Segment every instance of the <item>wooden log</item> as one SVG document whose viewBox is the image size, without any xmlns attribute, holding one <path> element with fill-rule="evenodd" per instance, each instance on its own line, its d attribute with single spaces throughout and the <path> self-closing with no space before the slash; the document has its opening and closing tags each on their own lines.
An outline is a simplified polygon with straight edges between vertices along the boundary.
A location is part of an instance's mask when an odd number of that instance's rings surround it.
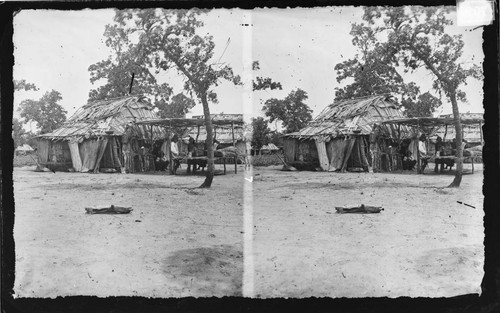
<svg viewBox="0 0 500 313">
<path fill-rule="evenodd" d="M 369 206 L 365 206 L 364 204 L 359 205 L 361 206 L 348 208 L 342 207 L 335 207 L 337 213 L 341 214 L 348 213 L 362 213 L 360 214 L 367 213 L 379 213 L 384 210 L 382 207 Z"/>
<path fill-rule="evenodd" d="M 100 208 L 95 208 L 89 207 L 91 208 L 85 208 L 87 214 L 126 214 L 130 213 L 133 209 L 130 207 L 122 207 L 111 205 L 110 207 Z"/>
</svg>

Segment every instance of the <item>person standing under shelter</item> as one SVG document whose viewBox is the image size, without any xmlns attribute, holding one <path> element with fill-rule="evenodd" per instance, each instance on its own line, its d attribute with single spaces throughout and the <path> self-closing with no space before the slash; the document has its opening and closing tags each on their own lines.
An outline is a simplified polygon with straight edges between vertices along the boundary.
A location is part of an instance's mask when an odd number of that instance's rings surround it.
<svg viewBox="0 0 500 313">
<path fill-rule="evenodd" d="M 440 159 L 443 155 L 444 145 L 441 137 L 439 136 L 438 135 L 436 139 L 435 150 L 435 165 L 434 172 L 437 173 L 438 171 L 438 165 L 441 164 L 440 168 L 440 172 L 443 172 L 444 170 L 444 164 Z"/>
<path fill-rule="evenodd" d="M 428 163 L 430 157 L 427 154 L 427 150 L 426 139 L 427 139 L 425 134 L 423 134 L 419 137 L 418 148 L 418 153 L 420 154 L 421 166 L 420 171 L 423 173 Z"/>
<path fill-rule="evenodd" d="M 170 151 L 172 156 L 172 159 L 179 157 L 178 140 L 178 136 L 176 135 L 175 134 L 172 138 L 171 143 L 171 147 Z"/>
<path fill-rule="evenodd" d="M 191 159 L 192 157 L 196 156 L 195 147 L 195 139 L 190 136 L 189 135 L 187 150 L 188 150 L 187 157 L 187 173 L 190 173 L 191 171 L 191 165 L 193 165 L 193 171 L 196 171 L 196 164 L 193 163 Z"/>
</svg>

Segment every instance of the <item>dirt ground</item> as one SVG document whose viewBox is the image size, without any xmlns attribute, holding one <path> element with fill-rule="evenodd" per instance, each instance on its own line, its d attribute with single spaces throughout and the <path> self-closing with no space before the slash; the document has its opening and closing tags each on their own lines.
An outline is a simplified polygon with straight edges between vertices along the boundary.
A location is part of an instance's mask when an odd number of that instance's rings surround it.
<svg viewBox="0 0 500 313">
<path fill-rule="evenodd" d="M 475 174 L 465 174 L 460 189 L 440 189 L 452 181 L 452 174 L 424 174 L 281 172 L 279 166 L 253 168 L 253 182 L 244 180 L 245 174 L 241 165 L 236 176 L 228 166 L 228 175 L 215 176 L 212 189 L 189 189 L 202 183 L 203 176 L 144 174 L 95 174 L 34 172 L 32 167 L 14 168 L 16 269 L 15 294 L 19 297 L 51 297 L 71 295 L 174 297 L 194 296 L 317 297 L 421 296 L 438 297 L 480 292 L 480 285 L 483 275 L 483 253 L 482 166 L 475 165 Z M 251 257 L 244 256 L 243 190 L 252 191 L 253 236 Z M 124 215 L 85 215 L 85 207 L 111 205 L 132 206 L 134 212 Z M 335 206 L 356 206 L 361 204 L 382 206 L 385 210 L 378 214 L 335 214 Z M 250 283 L 251 287 L 243 288 L 244 267 Z"/>
</svg>

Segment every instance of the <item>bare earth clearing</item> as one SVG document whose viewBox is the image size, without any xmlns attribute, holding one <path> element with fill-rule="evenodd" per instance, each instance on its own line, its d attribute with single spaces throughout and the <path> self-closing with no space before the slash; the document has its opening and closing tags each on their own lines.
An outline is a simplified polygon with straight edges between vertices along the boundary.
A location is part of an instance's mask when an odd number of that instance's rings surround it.
<svg viewBox="0 0 500 313">
<path fill-rule="evenodd" d="M 438 297 L 480 292 L 480 285 L 483 275 L 483 252 L 482 167 L 477 165 L 474 174 L 464 175 L 461 189 L 438 189 L 452 182 L 452 174 L 435 175 L 351 173 L 281 172 L 278 166 L 255 168 L 253 183 L 244 180 L 243 166 L 239 166 L 238 175 L 215 176 L 213 187 L 209 190 L 191 189 L 204 181 L 202 176 L 171 176 L 154 174 L 93 174 L 33 172 L 31 167 L 15 168 L 14 172 L 16 267 L 15 294 L 20 297 L 49 297 L 72 295 L 172 297 L 191 296 L 241 296 L 243 279 L 243 185 L 250 184 L 253 191 L 253 259 L 254 265 L 253 294 L 258 297 L 315 297 L 419 296 Z M 133 213 L 124 215 L 85 215 L 85 207 L 111 204 L 134 207 Z M 385 207 L 380 214 L 335 214 L 335 206 L 356 206 L 362 204 Z M 475 209 L 456 202 L 463 201 Z"/>
</svg>

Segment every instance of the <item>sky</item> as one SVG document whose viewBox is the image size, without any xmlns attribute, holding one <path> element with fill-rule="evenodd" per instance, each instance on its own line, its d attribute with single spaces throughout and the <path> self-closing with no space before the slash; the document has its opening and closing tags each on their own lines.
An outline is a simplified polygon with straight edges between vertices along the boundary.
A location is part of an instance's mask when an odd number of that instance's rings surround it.
<svg viewBox="0 0 500 313">
<path fill-rule="evenodd" d="M 226 82 L 216 87 L 219 103 L 211 105 L 211 113 L 239 113 L 248 112 L 253 116 L 263 116 L 262 105 L 269 98 L 283 98 L 294 89 L 300 88 L 306 91 L 309 97 L 306 102 L 316 115 L 334 100 L 335 88 L 343 86 L 336 81 L 335 65 L 355 56 L 356 52 L 350 33 L 352 22 L 361 22 L 362 7 L 322 7 L 320 8 L 264 9 L 243 10 L 239 9 L 215 9 L 202 16 L 205 26 L 199 30 L 200 34 L 208 33 L 212 35 L 216 46 L 212 63 L 223 62 L 231 66 L 236 74 L 244 75 L 244 61 L 250 57 L 260 62 L 260 70 L 253 75 L 269 77 L 282 84 L 284 90 L 260 91 L 253 93 L 249 108 L 245 107 L 244 88 Z M 38 87 L 40 91 L 16 92 L 14 102 L 15 110 L 23 99 L 37 99 L 52 89 L 59 91 L 63 98 L 60 103 L 68 112 L 68 117 L 87 102 L 89 91 L 98 87 L 104 80 L 93 86 L 90 82 L 89 66 L 107 58 L 111 51 L 104 44 L 103 36 L 105 24 L 111 24 L 115 12 L 111 9 L 89 10 L 76 11 L 36 10 L 23 10 L 14 17 L 14 80 L 24 79 Z M 465 43 L 463 60 L 481 65 L 484 56 L 482 50 L 482 28 L 452 26 L 446 30 L 450 33 L 462 35 Z M 460 112 L 482 113 L 482 82 L 470 79 L 464 89 L 468 98 L 468 103 L 459 103 Z M 431 89 L 432 77 L 424 69 L 404 78 L 416 82 L 422 93 Z M 158 77 L 159 81 L 166 81 L 173 86 L 176 93 L 182 91 L 182 78 L 175 72 L 162 74 Z M 435 114 L 451 114 L 451 105 L 444 99 L 442 107 Z M 197 104 L 187 116 L 203 114 L 201 103 Z M 251 23 L 251 29 L 241 24 Z"/>
</svg>

